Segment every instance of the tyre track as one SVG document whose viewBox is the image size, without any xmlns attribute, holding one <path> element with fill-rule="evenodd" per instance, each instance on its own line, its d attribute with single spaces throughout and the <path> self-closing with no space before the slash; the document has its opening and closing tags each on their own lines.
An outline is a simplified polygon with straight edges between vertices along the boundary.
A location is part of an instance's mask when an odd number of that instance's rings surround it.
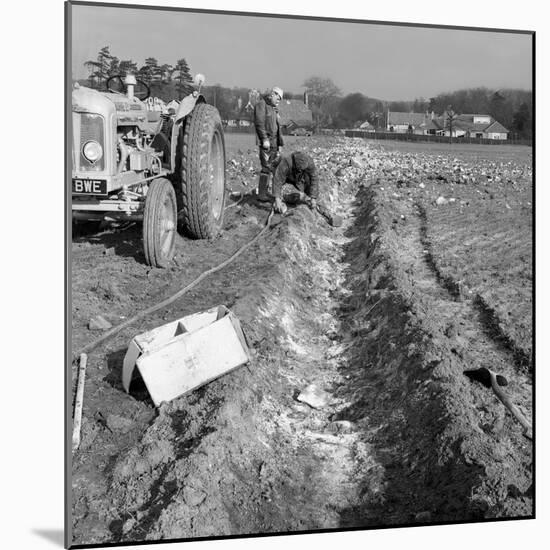
<svg viewBox="0 0 550 550">
<path fill-rule="evenodd" d="M 502 331 L 500 319 L 497 314 L 477 292 L 471 300 L 463 289 L 460 281 L 456 281 L 452 276 L 442 274 L 434 257 L 432 242 L 428 230 L 426 209 L 417 201 L 415 207 L 420 224 L 419 228 L 420 242 L 425 252 L 425 262 L 429 270 L 433 273 L 438 284 L 448 292 L 450 300 L 462 302 L 463 307 L 457 308 L 458 315 L 463 319 L 470 319 L 475 337 L 468 342 L 468 347 L 479 350 L 484 349 L 488 350 L 490 356 L 494 356 L 494 364 L 501 365 L 512 378 L 520 377 L 522 386 L 530 382 L 529 373 L 531 360 L 527 353 L 516 345 L 511 338 Z"/>
</svg>

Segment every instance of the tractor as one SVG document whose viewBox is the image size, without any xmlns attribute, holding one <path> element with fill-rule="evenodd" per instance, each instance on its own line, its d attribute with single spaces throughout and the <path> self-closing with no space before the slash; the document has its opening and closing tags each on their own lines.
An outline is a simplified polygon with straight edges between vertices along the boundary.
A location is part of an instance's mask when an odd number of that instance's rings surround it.
<svg viewBox="0 0 550 550">
<path fill-rule="evenodd" d="M 124 220 L 141 222 L 145 263 L 155 267 L 167 267 L 175 255 L 176 231 L 197 239 L 214 238 L 222 228 L 225 200 L 225 142 L 220 116 L 216 108 L 208 104 L 199 92 L 205 77 L 197 75 L 194 81 L 196 89 L 179 101 L 171 101 L 164 111 L 152 110 L 146 100 L 150 95 L 150 88 L 146 83 L 129 74 L 112 76 L 106 82 L 106 92 L 75 84 L 72 93 L 72 209 L 73 225 L 88 222 L 119 223 Z"/>
</svg>

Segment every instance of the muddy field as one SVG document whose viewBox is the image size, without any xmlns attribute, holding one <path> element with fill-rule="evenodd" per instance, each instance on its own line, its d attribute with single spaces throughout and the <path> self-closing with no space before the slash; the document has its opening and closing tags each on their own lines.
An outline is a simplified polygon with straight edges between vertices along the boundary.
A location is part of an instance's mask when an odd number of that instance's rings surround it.
<svg viewBox="0 0 550 550">
<path fill-rule="evenodd" d="M 322 200 L 345 219 L 343 227 L 334 229 L 305 206 L 291 208 L 285 217 L 274 215 L 271 226 L 247 252 L 169 306 L 123 330 L 89 354 L 80 449 L 73 455 L 72 490 L 73 544 L 130 543 L 134 541 L 444 522 L 533 516 L 532 442 L 490 389 L 464 376 L 463 371 L 486 366 L 508 378 L 507 394 L 529 420 L 532 416 L 532 198 L 531 149 L 511 146 L 484 147 L 372 142 L 358 139 L 312 137 L 289 140 L 287 149 L 309 151 L 320 169 Z M 115 325 L 178 291 L 206 270 L 222 262 L 264 228 L 270 208 L 248 196 L 238 203 L 228 199 L 224 230 L 218 239 L 208 242 L 178 238 L 176 259 L 167 270 L 145 266 L 138 225 L 76 235 L 72 244 L 72 340 L 74 353 L 102 334 L 88 323 L 98 315 Z M 131 337 L 161 324 L 223 303 L 239 317 L 252 351 L 252 362 L 156 410 L 139 380 L 126 395 L 121 384 L 121 364 Z M 256 185 L 258 163 L 251 135 L 227 135 L 229 191 L 248 191 Z M 320 401 L 315 408 L 297 399 L 306 388 L 316 388 Z"/>
</svg>

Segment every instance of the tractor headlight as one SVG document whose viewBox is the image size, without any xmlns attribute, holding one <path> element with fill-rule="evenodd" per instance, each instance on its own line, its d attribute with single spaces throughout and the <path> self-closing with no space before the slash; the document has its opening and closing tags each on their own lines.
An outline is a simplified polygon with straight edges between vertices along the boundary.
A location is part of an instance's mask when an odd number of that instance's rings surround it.
<svg viewBox="0 0 550 550">
<path fill-rule="evenodd" d="M 103 155 L 103 150 L 100 144 L 96 141 L 89 141 L 84 144 L 82 151 L 84 156 L 90 163 L 94 163 L 98 161 Z"/>
</svg>

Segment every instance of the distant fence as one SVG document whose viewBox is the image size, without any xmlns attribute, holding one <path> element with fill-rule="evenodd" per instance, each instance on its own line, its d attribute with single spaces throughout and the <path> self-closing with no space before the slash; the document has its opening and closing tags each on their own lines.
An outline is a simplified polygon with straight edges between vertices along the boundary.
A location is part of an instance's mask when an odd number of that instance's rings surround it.
<svg viewBox="0 0 550 550">
<path fill-rule="evenodd" d="M 370 132 L 358 130 L 345 130 L 345 137 L 359 137 L 367 139 L 380 140 L 393 140 L 398 141 L 421 142 L 450 143 L 459 143 L 497 145 L 523 145 L 532 146 L 532 140 L 528 139 L 514 139 L 500 140 L 465 137 L 453 137 L 452 140 L 447 136 L 424 135 L 392 132 Z"/>
<path fill-rule="evenodd" d="M 228 126 L 224 126 L 224 133 L 254 133 L 255 129 L 253 125 L 247 127 L 245 126 L 230 126 L 226 125 Z"/>
<path fill-rule="evenodd" d="M 451 139 L 447 136 L 424 135 L 392 132 L 370 132 L 358 130 L 336 130 L 323 129 L 313 134 L 316 136 L 325 136 L 344 135 L 347 137 L 357 137 L 376 140 L 392 140 L 397 141 L 420 142 L 449 143 Z M 451 143 L 464 144 L 509 145 L 521 145 L 532 146 L 532 140 L 528 139 L 515 139 L 499 140 L 465 137 L 453 137 Z M 224 133 L 252 134 L 256 131 L 253 125 L 252 125 L 247 127 L 235 126 L 224 126 Z M 288 135 L 284 129 L 285 135 Z"/>
<path fill-rule="evenodd" d="M 248 126 L 233 126 L 226 125 L 224 128 L 224 133 L 238 133 L 240 134 L 245 133 L 255 133 L 255 129 L 254 125 Z M 282 129 L 284 135 L 289 135 L 291 130 L 288 130 L 285 128 Z"/>
</svg>

